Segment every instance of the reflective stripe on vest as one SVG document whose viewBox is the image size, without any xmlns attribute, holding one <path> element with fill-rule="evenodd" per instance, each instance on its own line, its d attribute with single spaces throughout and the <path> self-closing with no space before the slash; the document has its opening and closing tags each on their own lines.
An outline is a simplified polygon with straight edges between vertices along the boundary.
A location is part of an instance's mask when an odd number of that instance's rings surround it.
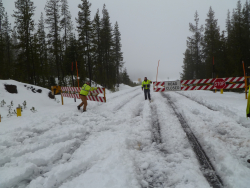
<svg viewBox="0 0 250 188">
<path fill-rule="evenodd" d="M 87 91 L 89 92 L 91 88 L 91 86 L 89 90 L 85 90 L 85 89 L 87 85 L 86 83 L 84 87 L 85 88 L 83 88 L 80 90 Z"/>
<path fill-rule="evenodd" d="M 143 81 L 143 84 L 142 82 L 144 89 L 146 87 L 150 87 L 150 81 L 148 79 L 147 82 Z"/>
</svg>

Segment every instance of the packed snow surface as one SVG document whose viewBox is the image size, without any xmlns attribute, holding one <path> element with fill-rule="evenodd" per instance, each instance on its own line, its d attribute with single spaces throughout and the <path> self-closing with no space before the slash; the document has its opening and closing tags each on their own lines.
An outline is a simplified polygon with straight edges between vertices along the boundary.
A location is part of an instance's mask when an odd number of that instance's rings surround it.
<svg viewBox="0 0 250 188">
<path fill-rule="evenodd" d="M 56 96 L 56 100 L 48 98 L 49 90 L 36 86 L 31 86 L 36 89 L 41 89 L 43 93 L 33 92 L 30 85 L 10 80 L 0 80 L 0 103 L 3 99 L 7 103 L 0 109 L 0 113 L 3 118 L 0 124 L 0 188 L 7 188 L 11 187 L 46 188 L 58 187 L 65 188 L 145 188 L 150 187 L 193 188 L 210 188 L 209 184 L 201 172 L 201 167 L 182 127 L 172 108 L 168 103 L 166 98 L 160 93 L 154 93 L 151 89 L 152 103 L 144 99 L 144 94 L 140 87 L 130 87 L 122 84 L 118 92 L 107 92 L 107 103 L 100 103 L 88 100 L 87 112 L 78 111 L 77 106 L 81 101 L 70 98 L 64 98 L 64 105 L 62 105 L 60 95 Z M 199 141 L 221 179 L 227 188 L 249 188 L 250 182 L 250 164 L 246 162 L 250 157 L 250 121 L 245 118 L 246 101 L 244 94 L 226 92 L 222 94 L 209 91 L 186 91 L 184 92 L 170 92 L 166 93 L 174 103 L 177 109 L 182 115 Z M 18 104 L 22 105 L 25 99 L 28 106 L 23 110 L 21 118 L 14 115 L 8 117 L 8 105 L 13 101 L 12 112 Z M 18 94 L 11 94 L 4 90 L 4 84 L 12 84 L 17 86 Z M 36 112 L 30 111 L 35 106 Z M 154 126 L 158 124 L 159 130 Z"/>
</svg>

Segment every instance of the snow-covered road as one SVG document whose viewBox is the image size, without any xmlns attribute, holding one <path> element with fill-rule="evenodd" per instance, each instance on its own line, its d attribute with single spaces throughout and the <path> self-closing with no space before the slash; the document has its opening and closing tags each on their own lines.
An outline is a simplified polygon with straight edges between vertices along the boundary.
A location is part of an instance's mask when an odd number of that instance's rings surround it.
<svg viewBox="0 0 250 188">
<path fill-rule="evenodd" d="M 37 98 L 38 113 L 24 112 L 22 117 L 4 118 L 0 125 L 0 188 L 14 187 L 45 188 L 59 187 L 84 188 L 137 188 L 142 187 L 209 188 L 210 186 L 203 174 L 202 168 L 177 116 L 165 96 L 160 93 L 152 93 L 153 102 L 145 101 L 140 87 L 125 87 L 121 91 L 107 94 L 107 103 L 89 102 L 86 114 L 78 111 L 73 99 L 64 98 L 64 106 L 42 96 Z M 221 95 L 203 91 L 195 92 L 171 92 L 167 93 L 177 110 L 183 117 L 198 140 L 223 183 L 226 188 L 248 188 L 250 184 L 250 166 L 246 161 L 250 156 L 250 122 L 244 119 L 245 106 L 246 102 L 241 94 L 228 93 Z M 28 103 L 35 103 L 34 94 L 20 89 L 19 95 L 33 99 Z M 0 89 L 0 100 L 4 99 L 9 103 L 13 96 Z"/>
</svg>

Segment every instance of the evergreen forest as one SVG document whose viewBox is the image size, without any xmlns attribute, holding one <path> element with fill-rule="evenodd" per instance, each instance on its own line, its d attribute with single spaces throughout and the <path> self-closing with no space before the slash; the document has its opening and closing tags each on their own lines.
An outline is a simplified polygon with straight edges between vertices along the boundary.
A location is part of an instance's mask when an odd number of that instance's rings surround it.
<svg viewBox="0 0 250 188">
<path fill-rule="evenodd" d="M 236 8 L 231 11 L 228 9 L 227 18 L 225 21 L 226 26 L 226 30 L 220 31 L 220 27 L 218 25 L 218 21 L 215 17 L 215 13 L 210 6 L 205 23 L 205 25 L 200 25 L 198 12 L 196 11 L 194 15 L 194 23 L 189 23 L 189 30 L 192 34 L 187 39 L 187 47 L 184 56 L 181 77 L 182 80 L 199 79 L 213 78 L 238 77 L 244 76 L 243 63 L 248 77 L 250 74 L 250 69 L 248 68 L 250 65 L 250 4 L 248 0 L 242 4 L 241 1 L 237 1 Z"/>
<path fill-rule="evenodd" d="M 81 0 L 81 4 L 75 6 L 79 16 L 75 18 L 76 24 L 74 28 L 71 15 L 69 9 L 68 0 L 47 0 L 45 7 L 45 11 L 41 13 L 38 23 L 35 23 L 34 18 L 36 8 L 32 0 L 15 0 L 15 10 L 10 13 L 6 13 L 2 0 L 0 2 L 0 79 L 13 79 L 22 82 L 41 86 L 49 88 L 54 85 L 67 86 L 72 85 L 72 81 L 76 83 L 76 73 L 78 68 L 81 85 L 88 79 L 97 83 L 109 89 L 114 89 L 121 83 L 129 85 L 135 85 L 128 76 L 126 68 L 124 68 L 123 55 L 121 48 L 121 35 L 117 21 L 113 26 L 110 20 L 109 13 L 104 3 L 101 11 L 97 10 L 92 20 L 91 17 L 91 3 L 87 0 Z M 13 27 L 9 21 L 9 15 L 16 19 Z"/>
</svg>

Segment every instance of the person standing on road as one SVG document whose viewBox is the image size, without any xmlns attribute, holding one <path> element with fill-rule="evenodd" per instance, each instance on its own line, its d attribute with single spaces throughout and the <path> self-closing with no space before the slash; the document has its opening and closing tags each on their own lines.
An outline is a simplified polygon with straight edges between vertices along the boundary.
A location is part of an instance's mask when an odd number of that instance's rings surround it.
<svg viewBox="0 0 250 188">
<path fill-rule="evenodd" d="M 83 106 L 84 104 L 83 111 L 84 112 L 86 112 L 87 102 L 87 96 L 89 92 L 90 91 L 97 90 L 97 87 L 92 87 L 90 86 L 90 82 L 88 81 L 87 80 L 86 84 L 83 85 L 81 90 L 80 93 L 80 97 L 82 101 L 82 102 L 81 104 L 77 106 L 78 110 L 80 110 L 81 106 Z"/>
<path fill-rule="evenodd" d="M 145 100 L 147 100 L 147 96 L 148 98 L 151 102 L 150 91 L 150 83 L 152 83 L 152 81 L 148 80 L 147 77 L 145 77 L 143 82 L 142 83 L 142 91 L 144 89 Z"/>
</svg>

